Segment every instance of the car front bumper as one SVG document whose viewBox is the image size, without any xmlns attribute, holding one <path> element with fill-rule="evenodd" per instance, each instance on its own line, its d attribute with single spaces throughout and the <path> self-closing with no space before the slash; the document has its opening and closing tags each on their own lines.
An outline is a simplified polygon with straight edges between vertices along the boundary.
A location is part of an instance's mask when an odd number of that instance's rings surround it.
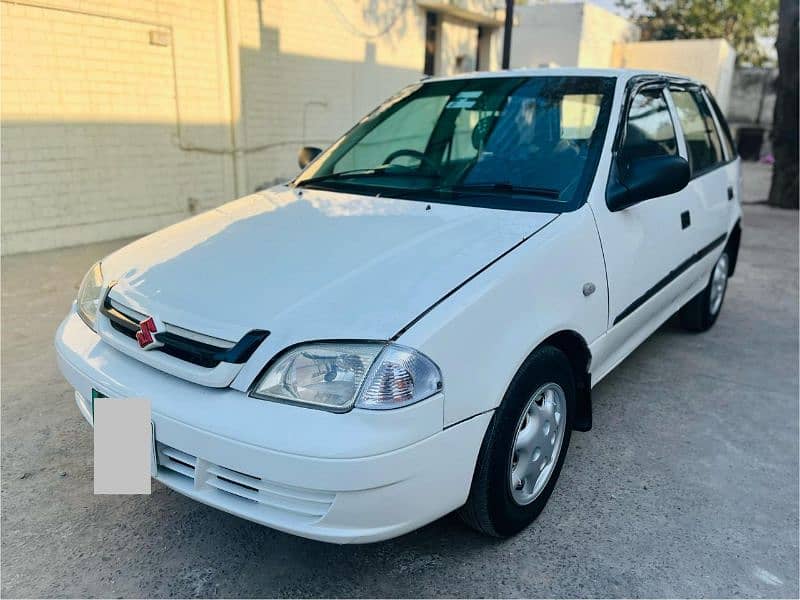
<svg viewBox="0 0 800 600">
<path fill-rule="evenodd" d="M 107 345 L 72 312 L 58 329 L 55 342 L 60 370 L 76 391 L 76 401 L 84 417 L 91 423 L 91 389 L 113 398 L 146 397 L 151 399 L 157 461 L 154 478 L 186 496 L 241 517 L 286 532 L 321 541 L 340 543 L 363 543 L 392 538 L 429 523 L 464 504 L 468 495 L 476 459 L 491 413 L 479 415 L 396 448 L 375 447 L 380 451 L 371 454 L 361 451 L 358 456 L 337 457 L 343 453 L 337 445 L 326 455 L 324 438 L 316 443 L 315 455 L 301 454 L 270 444 L 270 440 L 255 444 L 251 435 L 231 435 L 239 426 L 243 432 L 252 431 L 252 415 L 245 412 L 239 418 L 232 398 L 246 395 L 235 390 L 215 390 L 216 398 L 206 402 L 209 389 L 179 380 L 146 366 Z M 285 439 L 308 434 L 319 411 L 295 407 L 281 407 L 294 412 L 294 429 Z M 199 426 L 195 414 L 215 410 L 222 426 L 214 428 L 214 413 Z M 375 428 L 392 422 L 390 413 L 362 426 Z M 406 413 L 397 423 L 412 421 L 415 413 Z M 194 400 L 198 403 L 196 412 L 184 409 Z M 349 415 L 329 415 L 344 424 Z M 430 407 L 417 414 L 422 418 L 431 411 Z M 376 433 L 365 431 L 365 438 Z"/>
</svg>

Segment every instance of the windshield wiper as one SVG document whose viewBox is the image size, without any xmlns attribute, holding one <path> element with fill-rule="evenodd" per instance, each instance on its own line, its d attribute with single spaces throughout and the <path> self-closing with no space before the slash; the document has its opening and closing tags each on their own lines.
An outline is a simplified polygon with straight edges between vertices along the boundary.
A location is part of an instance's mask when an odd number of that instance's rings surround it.
<svg viewBox="0 0 800 600">
<path fill-rule="evenodd" d="M 519 186 L 506 182 L 495 182 L 493 183 L 467 184 L 458 184 L 442 188 L 443 191 L 512 194 L 526 194 L 555 199 L 559 199 L 560 195 L 560 191 L 555 189 L 526 186 Z"/>
<path fill-rule="evenodd" d="M 381 165 L 376 167 L 355 169 L 328 174 L 303 180 L 295 184 L 295 187 L 302 187 L 315 184 L 344 178 L 369 177 L 375 175 L 388 176 L 438 177 L 438 175 L 422 173 L 415 171 L 403 171 L 388 170 L 396 165 Z"/>
<path fill-rule="evenodd" d="M 314 184 L 320 182 L 338 179 L 344 177 L 354 177 L 366 175 L 367 176 L 372 175 L 378 172 L 379 168 L 363 168 L 357 169 L 343 171 L 336 173 L 332 173 L 303 180 L 295 184 L 295 187 L 302 187 L 310 184 Z"/>
</svg>

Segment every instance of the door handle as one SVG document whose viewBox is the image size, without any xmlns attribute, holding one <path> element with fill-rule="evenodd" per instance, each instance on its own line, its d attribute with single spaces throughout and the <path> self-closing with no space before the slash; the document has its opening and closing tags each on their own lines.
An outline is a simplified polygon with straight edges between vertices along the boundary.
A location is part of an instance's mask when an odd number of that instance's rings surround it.
<svg viewBox="0 0 800 600">
<path fill-rule="evenodd" d="M 734 191 L 732 186 L 728 186 L 727 191 L 727 197 L 729 201 L 733 200 L 734 196 Z"/>
<path fill-rule="evenodd" d="M 686 229 L 690 226 L 691 222 L 690 212 L 688 210 L 681 213 L 681 223 L 682 229 Z"/>
</svg>

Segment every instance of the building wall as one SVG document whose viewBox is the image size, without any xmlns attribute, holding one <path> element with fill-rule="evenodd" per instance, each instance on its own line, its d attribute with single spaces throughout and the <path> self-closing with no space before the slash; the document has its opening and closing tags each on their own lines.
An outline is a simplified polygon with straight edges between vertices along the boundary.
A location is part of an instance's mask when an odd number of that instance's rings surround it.
<svg viewBox="0 0 800 600">
<path fill-rule="evenodd" d="M 622 17 L 591 3 L 584 3 L 583 8 L 583 21 L 578 52 L 577 66 L 589 68 L 606 68 L 612 65 L 615 44 L 639 41 L 640 31 L 639 27 Z"/>
<path fill-rule="evenodd" d="M 147 232 L 233 196 L 231 162 L 226 156 L 182 150 L 181 146 L 223 148 L 228 142 L 228 129 L 224 125 L 230 108 L 221 92 L 221 65 L 218 2 L 173 1 L 166 8 L 154 0 L 137 2 L 71 1 L 49 1 L 49 8 L 2 2 L 2 29 L 0 33 L 2 144 L 2 251 L 8 253 L 62 246 Z"/>
<path fill-rule="evenodd" d="M 774 83 L 777 76 L 777 69 L 750 67 L 742 67 L 736 69 L 734 73 L 730 99 L 727 114 L 728 119 L 732 124 L 747 125 L 760 125 L 771 130 L 775 101 L 775 90 Z"/>
<path fill-rule="evenodd" d="M 412 0 L 31 0 L 32 4 L 0 0 L 3 27 L 0 33 L 2 146 L 2 253 L 8 254 L 143 234 L 254 190 L 259 185 L 287 179 L 298 171 L 296 155 L 302 144 L 326 146 L 385 98 L 423 75 L 425 12 Z M 445 16 L 441 48 L 443 66 L 467 47 L 478 42 L 475 25 Z M 496 17 L 492 0 L 459 0 L 459 8 Z M 500 43 L 496 30 L 490 44 L 493 68 L 497 66 Z"/>
<path fill-rule="evenodd" d="M 440 26 L 440 46 L 443 50 L 439 55 L 437 74 L 446 75 L 453 75 L 463 72 L 475 70 L 478 44 L 477 31 L 474 24 L 451 18 L 444 18 Z"/>
<path fill-rule="evenodd" d="M 637 26 L 608 10 L 587 2 L 557 2 L 532 4 L 517 7 L 515 13 L 517 24 L 514 29 L 512 40 L 512 68 L 552 66 L 599 68 L 611 67 L 615 43 L 639 40 L 640 31 Z"/>
<path fill-rule="evenodd" d="M 713 93 L 723 111 L 727 109 L 730 96 L 730 90 L 736 54 L 732 47 L 723 39 L 701 39 L 699 40 L 676 40 L 639 42 L 622 44 L 615 53 L 616 67 L 652 69 L 690 77 L 705 83 Z"/>
<path fill-rule="evenodd" d="M 326 146 L 344 133 L 357 121 L 398 90 L 423 76 L 425 48 L 425 12 L 412 1 L 402 0 L 342 1 L 331 0 L 236 0 L 242 81 L 242 127 L 246 138 L 244 158 L 249 192 L 257 186 L 286 180 L 297 173 L 297 152 L 302 145 Z M 474 23 L 444 15 L 440 19 L 436 75 L 456 73 L 456 56 L 463 55 L 468 59 L 467 70 L 473 70 L 477 47 L 477 29 Z M 494 15 L 493 0 L 462 0 L 456 5 L 474 14 Z M 481 69 L 498 68 L 501 31 L 495 30 L 490 39 L 490 63 Z"/>
<path fill-rule="evenodd" d="M 511 68 L 535 67 L 552 65 L 561 66 L 577 66 L 579 62 L 585 5 L 581 2 L 540 4 L 517 6 L 514 15 L 517 23 L 513 30 L 512 37 Z"/>
<path fill-rule="evenodd" d="M 359 119 L 400 88 L 421 78 L 424 60 L 424 12 L 417 10 L 413 3 L 391 0 L 380 2 L 380 11 L 365 11 L 366 3 L 319 0 L 238 0 L 238 30 L 242 79 L 242 127 L 245 137 L 243 142 L 248 191 L 261 184 L 285 180 L 297 173 L 297 152 L 302 145 L 325 146 L 339 137 Z"/>
</svg>

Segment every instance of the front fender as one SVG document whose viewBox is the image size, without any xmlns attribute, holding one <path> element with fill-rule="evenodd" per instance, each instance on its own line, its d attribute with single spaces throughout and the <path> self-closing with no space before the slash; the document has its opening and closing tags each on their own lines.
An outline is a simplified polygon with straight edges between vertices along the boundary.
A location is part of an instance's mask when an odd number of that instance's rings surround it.
<svg viewBox="0 0 800 600">
<path fill-rule="evenodd" d="M 466 283 L 424 315 L 401 335 L 401 343 L 419 349 L 433 359 L 442 369 L 445 392 L 445 427 L 497 407 L 514 375 L 527 357 L 540 343 L 559 331 L 574 331 L 590 344 L 605 332 L 608 316 L 608 294 L 602 250 L 594 220 L 588 204 L 576 211 L 563 214 L 487 269 Z M 585 284 L 593 284 L 594 292 L 584 296 Z"/>
</svg>

